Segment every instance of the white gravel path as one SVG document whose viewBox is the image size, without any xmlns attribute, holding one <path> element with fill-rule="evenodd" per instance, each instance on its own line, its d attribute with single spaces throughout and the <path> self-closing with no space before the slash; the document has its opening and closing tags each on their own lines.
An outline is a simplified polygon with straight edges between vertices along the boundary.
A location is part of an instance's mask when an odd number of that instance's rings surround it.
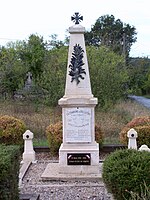
<svg viewBox="0 0 150 200">
<path fill-rule="evenodd" d="M 104 184 L 101 180 L 97 181 L 85 180 L 87 181 L 78 181 L 74 180 L 64 181 L 42 181 L 41 179 L 41 175 L 49 162 L 58 162 L 57 158 L 49 158 L 49 154 L 42 153 L 38 153 L 36 157 L 37 159 L 37 163 L 31 165 L 28 170 L 24 178 L 20 187 L 20 193 L 23 194 L 30 194 L 34 193 L 36 194 L 40 194 L 40 200 L 112 200 L 112 196 L 109 194 L 104 186 Z"/>
</svg>

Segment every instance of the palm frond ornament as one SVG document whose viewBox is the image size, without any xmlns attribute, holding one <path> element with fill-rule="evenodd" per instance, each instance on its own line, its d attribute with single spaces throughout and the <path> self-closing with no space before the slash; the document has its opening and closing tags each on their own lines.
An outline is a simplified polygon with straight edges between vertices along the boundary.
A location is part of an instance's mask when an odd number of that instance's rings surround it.
<svg viewBox="0 0 150 200">
<path fill-rule="evenodd" d="M 76 44 L 73 49 L 72 57 L 70 62 L 71 64 L 70 63 L 69 67 L 71 70 L 69 71 L 69 75 L 72 77 L 71 82 L 76 81 L 77 85 L 80 83 L 80 79 L 84 80 L 82 79 L 84 79 L 83 74 L 87 75 L 86 74 L 85 69 L 82 68 L 83 64 L 84 66 L 83 59 L 83 55 L 84 51 L 80 45 L 78 44 Z"/>
</svg>

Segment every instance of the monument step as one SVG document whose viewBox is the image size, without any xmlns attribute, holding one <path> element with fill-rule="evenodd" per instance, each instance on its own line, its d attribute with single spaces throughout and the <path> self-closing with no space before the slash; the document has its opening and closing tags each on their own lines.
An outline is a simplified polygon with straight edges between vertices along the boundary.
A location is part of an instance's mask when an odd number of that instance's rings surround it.
<svg viewBox="0 0 150 200">
<path fill-rule="evenodd" d="M 100 162 L 99 167 L 99 173 L 97 173 L 98 168 L 97 170 L 96 168 L 96 173 L 78 173 L 79 172 L 78 169 L 80 169 L 77 167 L 83 168 L 81 167 L 86 167 L 82 165 L 80 166 L 71 167 L 73 166 L 67 166 L 68 172 L 68 174 L 64 173 L 62 173 L 64 169 L 60 170 L 61 166 L 60 167 L 59 163 L 49 163 L 41 176 L 42 181 L 46 181 L 59 180 L 63 181 L 70 180 L 102 180 L 102 176 L 101 171 L 102 165 Z M 89 166 L 92 167 L 93 167 L 94 166 Z M 92 169 L 94 168 L 90 168 Z M 65 171 L 66 173 L 66 170 Z M 76 171 L 77 169 L 77 172 Z"/>
</svg>

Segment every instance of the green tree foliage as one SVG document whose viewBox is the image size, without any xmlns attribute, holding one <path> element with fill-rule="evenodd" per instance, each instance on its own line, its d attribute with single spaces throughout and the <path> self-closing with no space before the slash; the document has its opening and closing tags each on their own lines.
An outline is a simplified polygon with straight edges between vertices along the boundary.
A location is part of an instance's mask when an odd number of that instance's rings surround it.
<svg viewBox="0 0 150 200">
<path fill-rule="evenodd" d="M 19 177 L 20 160 L 21 152 L 19 146 L 15 145 L 4 145 L 0 144 L 0 199 L 3 200 L 19 200 L 19 187 L 18 189 Z"/>
<path fill-rule="evenodd" d="M 26 74 L 29 70 L 33 75 L 33 81 L 35 78 L 35 84 L 37 89 L 36 94 L 40 91 L 40 95 L 37 95 L 36 101 L 38 100 L 47 103 L 52 106 L 58 105 L 58 101 L 64 94 L 65 85 L 67 62 L 68 48 L 64 45 L 58 47 L 54 45 L 52 48 L 48 48 L 46 42 L 43 42 L 42 38 L 32 35 L 27 42 L 24 41 L 19 43 L 15 46 L 10 48 L 4 48 L 1 52 L 0 63 L 0 68 L 2 69 L 0 74 L 3 78 L 3 85 L 1 81 L 1 94 L 2 90 L 9 93 L 9 91 L 15 91 L 19 88 L 24 87 L 24 83 L 26 78 Z M 89 62 L 91 79 L 93 93 L 99 100 L 100 107 L 108 107 L 117 100 L 121 98 L 125 93 L 125 85 L 127 78 L 126 70 L 123 57 L 114 53 L 114 52 L 109 49 L 105 47 L 98 47 L 89 46 L 87 49 L 88 58 Z M 9 84 L 8 81 L 8 76 L 10 79 Z M 5 75 L 9 74 L 9 76 Z"/>
<path fill-rule="evenodd" d="M 138 194 L 139 198 L 134 198 L 137 200 L 141 199 L 146 200 L 148 200 L 148 198 L 142 198 L 144 189 L 145 189 L 145 184 L 150 190 L 150 157 L 149 152 L 143 151 L 139 151 L 131 149 L 120 149 L 110 154 L 105 160 L 103 166 L 103 170 L 102 174 L 103 180 L 106 185 L 107 189 L 113 194 L 114 199 L 119 200 L 129 200 L 132 192 Z M 148 195 L 143 195 L 146 196 Z"/>
<path fill-rule="evenodd" d="M 32 34 L 29 38 L 28 41 L 19 41 L 15 43 L 10 43 L 5 47 L 1 47 L 0 52 L 0 90 L 1 94 L 7 94 L 12 96 L 13 97 L 16 91 L 19 89 L 23 88 L 24 84 L 26 80 L 26 73 L 30 71 L 32 73 L 34 82 L 36 82 L 39 78 L 43 72 L 45 60 L 47 52 L 46 46 L 46 42 L 43 41 L 43 37 L 40 37 L 36 35 Z"/>
<path fill-rule="evenodd" d="M 20 59 L 19 57 L 19 53 L 18 51 L 20 44 L 21 43 L 18 42 L 14 43 L 10 43 L 5 47 L 1 47 L 0 50 L 0 90 L 1 94 L 2 94 L 6 93 L 11 95 L 13 98 L 14 93 L 17 89 L 23 85 L 23 77 L 25 69 L 24 68 L 23 64 Z"/>
<path fill-rule="evenodd" d="M 49 37 L 52 39 L 49 40 L 47 45 L 49 49 L 51 49 L 56 48 L 56 49 L 60 48 L 66 44 L 62 41 L 57 39 L 58 35 L 57 37 L 57 34 L 54 34 Z"/>
<path fill-rule="evenodd" d="M 114 53 L 114 52 L 109 49 L 105 47 L 100 47 L 98 48 L 94 47 L 91 47 L 87 48 L 88 59 L 89 63 L 92 88 L 92 89 L 94 96 L 98 97 L 99 105 L 102 108 L 106 108 L 113 104 L 119 99 L 125 96 L 127 91 L 126 85 L 128 77 L 123 57 Z"/>
<path fill-rule="evenodd" d="M 128 84 L 130 92 L 131 93 L 137 94 L 140 95 L 150 94 L 150 86 L 149 82 L 150 70 L 150 60 L 147 58 L 131 58 L 128 67 L 129 80 Z"/>
<path fill-rule="evenodd" d="M 43 72 L 38 80 L 38 85 L 43 91 L 45 95 L 45 102 L 53 106 L 58 104 L 58 99 L 62 97 L 64 94 L 65 82 L 66 74 L 67 60 L 68 48 L 64 46 L 60 47 L 62 48 L 54 48 L 48 52 L 45 65 L 44 66 Z"/>
<path fill-rule="evenodd" d="M 46 42 L 44 42 L 43 37 L 37 36 L 39 35 L 32 34 L 31 36 L 30 34 L 28 41 L 23 41 L 23 47 L 21 51 L 20 52 L 20 58 L 24 64 L 32 74 L 34 78 L 35 82 L 36 81 L 38 77 L 39 78 L 43 71 L 43 68 L 45 60 L 45 56 L 47 51 L 46 50 Z"/>
<path fill-rule="evenodd" d="M 93 47 L 88 47 L 87 49 L 90 71 L 92 87 L 93 94 L 99 99 L 99 104 L 101 108 L 107 108 L 121 98 L 126 94 L 126 83 L 128 78 L 123 57 L 116 54 L 112 51 L 104 47 L 97 48 Z M 44 69 L 43 73 L 39 81 L 39 85 L 43 90 L 46 95 L 46 101 L 51 105 L 57 105 L 59 99 L 64 95 L 65 81 L 66 74 L 67 60 L 68 48 L 64 46 L 58 49 L 54 49 L 49 52 L 47 62 Z"/>
<path fill-rule="evenodd" d="M 86 32 L 85 36 L 86 44 L 89 45 L 98 46 L 103 45 L 110 48 L 115 52 L 120 54 L 124 54 L 124 56 L 128 56 L 130 51 L 130 49 L 133 43 L 136 42 L 136 30 L 134 26 L 130 26 L 129 24 L 123 24 L 123 22 L 119 19 L 115 20 L 115 17 L 112 15 L 106 15 L 99 17 L 96 21 L 96 22 L 91 29 L 91 30 L 92 31 Z"/>
<path fill-rule="evenodd" d="M 146 78 L 147 76 L 147 79 L 144 84 L 143 87 L 144 91 L 145 89 L 146 94 L 150 95 L 150 69 L 149 72 L 148 71 Z"/>
</svg>

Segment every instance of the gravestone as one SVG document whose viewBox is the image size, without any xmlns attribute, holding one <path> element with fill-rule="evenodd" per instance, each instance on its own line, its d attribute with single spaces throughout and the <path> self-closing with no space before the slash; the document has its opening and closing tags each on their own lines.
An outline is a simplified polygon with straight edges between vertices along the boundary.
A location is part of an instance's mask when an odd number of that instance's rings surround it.
<svg viewBox="0 0 150 200">
<path fill-rule="evenodd" d="M 25 83 L 25 88 L 23 89 L 27 90 L 30 90 L 32 86 L 32 74 L 33 73 L 29 72 L 26 74 L 27 78 L 27 79 Z"/>
<path fill-rule="evenodd" d="M 88 63 L 87 58 L 84 37 L 85 28 L 78 23 L 84 18 L 78 14 L 80 13 L 76 13 L 71 19 L 76 23 L 69 28 L 70 38 L 69 50 L 68 57 L 68 62 L 66 78 L 65 95 L 59 100 L 59 104 L 62 108 L 63 128 L 63 142 L 60 147 L 59 151 L 59 155 L 60 173 L 72 174 L 73 173 L 83 174 L 92 173 L 99 174 L 99 145 L 95 141 L 95 121 L 94 110 L 97 103 L 97 98 L 93 97 L 90 80 Z"/>
<path fill-rule="evenodd" d="M 16 91 L 14 97 L 16 99 L 25 99 L 27 94 L 30 94 L 33 88 L 32 74 L 33 73 L 29 72 L 26 74 L 26 79 L 25 84 L 23 88 Z"/>
</svg>

